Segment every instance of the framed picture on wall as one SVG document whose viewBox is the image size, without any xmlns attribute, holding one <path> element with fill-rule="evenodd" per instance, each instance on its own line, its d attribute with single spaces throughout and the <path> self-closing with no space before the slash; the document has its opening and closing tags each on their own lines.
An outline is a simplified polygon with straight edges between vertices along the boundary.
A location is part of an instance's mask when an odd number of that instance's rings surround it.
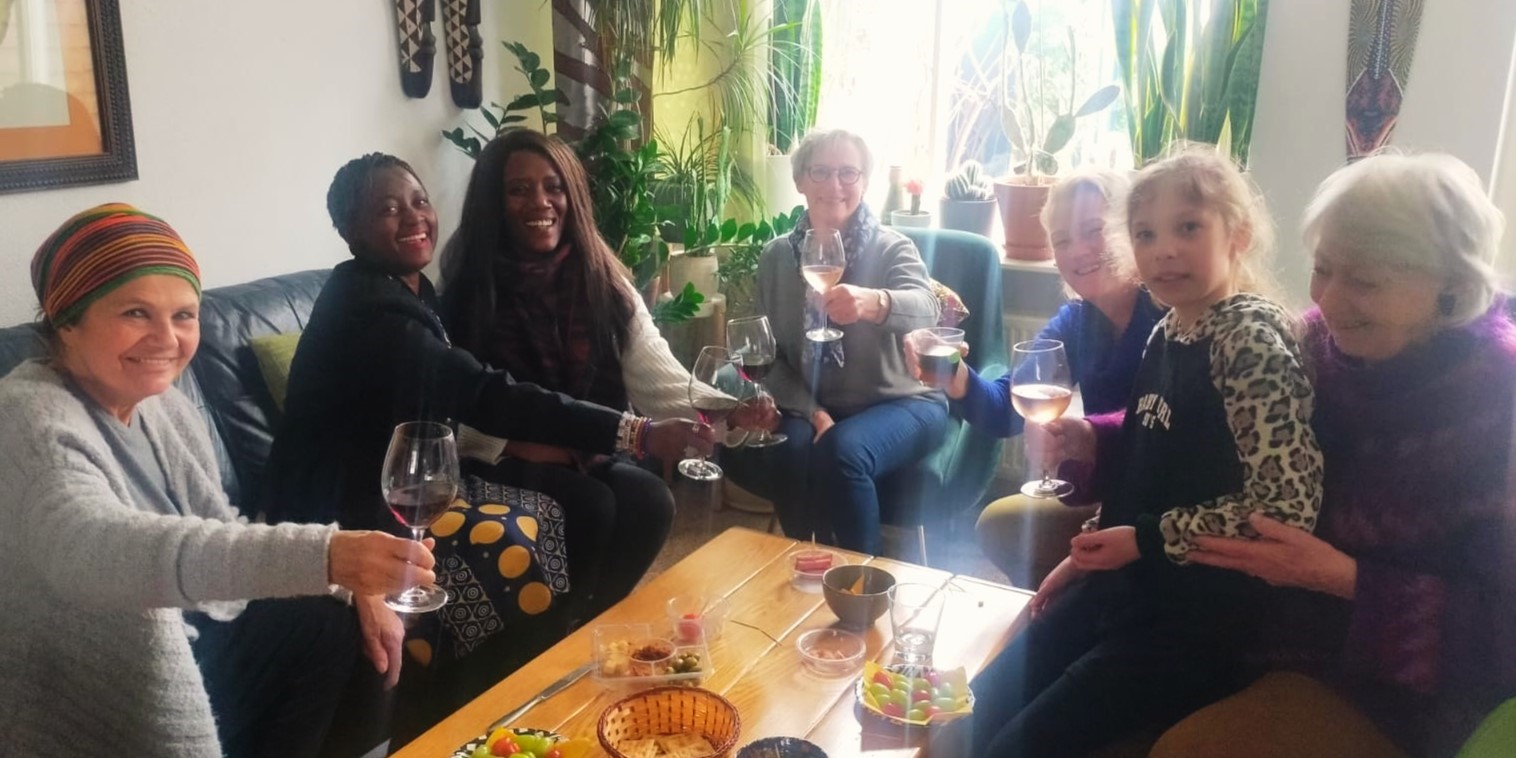
<svg viewBox="0 0 1516 758">
<path fill-rule="evenodd" d="M 137 173 L 118 0 L 0 0 L 0 193 L 135 180 Z"/>
</svg>

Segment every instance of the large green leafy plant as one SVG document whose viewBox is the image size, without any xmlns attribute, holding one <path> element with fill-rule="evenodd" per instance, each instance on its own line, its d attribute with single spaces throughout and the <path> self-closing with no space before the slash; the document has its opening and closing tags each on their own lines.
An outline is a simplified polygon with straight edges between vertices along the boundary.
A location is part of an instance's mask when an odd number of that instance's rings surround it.
<svg viewBox="0 0 1516 758">
<path fill-rule="evenodd" d="M 1060 83 L 1049 84 L 1048 67 L 1044 58 L 1050 51 L 1038 36 L 1038 51 L 1032 52 L 1032 21 L 1030 11 L 1024 0 L 1018 0 L 1008 6 L 1006 58 L 1001 67 L 1002 127 L 1013 149 L 1012 170 L 1014 174 L 1023 174 L 1034 184 L 1039 175 L 1056 175 L 1059 170 L 1058 154 L 1067 148 L 1075 135 L 1078 119 L 1098 113 L 1111 105 L 1120 94 L 1120 88 L 1114 84 L 1101 87 L 1081 101 L 1077 96 L 1078 55 L 1073 28 L 1066 29 L 1066 50 L 1069 60 L 1069 80 L 1066 100 L 1061 96 Z"/>
<path fill-rule="evenodd" d="M 1113 0 L 1112 6 L 1118 59 L 1124 80 L 1134 161 L 1140 166 L 1158 156 L 1176 139 L 1216 144 L 1245 167 L 1251 139 L 1269 0 Z"/>
</svg>

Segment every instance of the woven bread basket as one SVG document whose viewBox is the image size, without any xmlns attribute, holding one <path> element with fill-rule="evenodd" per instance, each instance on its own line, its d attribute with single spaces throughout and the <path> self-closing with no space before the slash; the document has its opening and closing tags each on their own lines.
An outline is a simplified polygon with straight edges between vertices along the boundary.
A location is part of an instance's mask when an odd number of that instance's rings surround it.
<svg viewBox="0 0 1516 758">
<path fill-rule="evenodd" d="M 692 687 L 666 686 L 647 690 L 633 694 L 611 705 L 600 717 L 597 730 L 600 744 L 613 758 L 630 758 L 616 747 L 626 740 L 644 739 L 687 732 L 704 736 L 714 749 L 714 756 L 727 756 L 736 745 L 741 729 L 741 718 L 734 706 L 722 696 L 708 690 Z"/>
</svg>

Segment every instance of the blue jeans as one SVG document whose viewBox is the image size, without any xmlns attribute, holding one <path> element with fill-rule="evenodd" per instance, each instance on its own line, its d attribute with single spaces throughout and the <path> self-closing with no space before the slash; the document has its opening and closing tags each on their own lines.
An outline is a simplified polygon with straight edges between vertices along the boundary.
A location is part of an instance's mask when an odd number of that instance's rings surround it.
<svg viewBox="0 0 1516 758">
<path fill-rule="evenodd" d="M 724 451 L 722 465 L 734 482 L 772 501 L 785 534 L 796 539 L 815 539 L 847 549 L 876 555 L 881 550 L 880 527 L 881 519 L 880 482 L 893 473 L 902 474 L 941 445 L 946 429 L 947 407 L 938 397 L 916 396 L 879 403 L 844 417 L 834 416 L 835 425 L 813 443 L 815 431 L 808 420 L 785 416 L 780 431 L 789 437 L 785 444 L 767 449 L 743 449 Z"/>
</svg>

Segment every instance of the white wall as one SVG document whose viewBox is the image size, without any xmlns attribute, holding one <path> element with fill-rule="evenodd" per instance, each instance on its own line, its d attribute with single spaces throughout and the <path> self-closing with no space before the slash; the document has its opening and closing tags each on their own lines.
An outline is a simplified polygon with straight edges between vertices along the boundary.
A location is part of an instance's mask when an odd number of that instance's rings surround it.
<svg viewBox="0 0 1516 758">
<path fill-rule="evenodd" d="M 456 220 L 471 163 L 443 142 L 438 132 L 461 123 L 464 114 L 452 105 L 444 72 L 445 55 L 439 47 L 432 90 L 425 100 L 407 99 L 400 90 L 393 2 L 386 0 L 268 0 L 246 3 L 193 0 L 125 0 L 121 8 L 140 180 L 135 182 L 0 196 L 0 326 L 30 319 L 36 306 L 26 271 L 33 251 L 58 224 L 75 212 L 100 202 L 129 201 L 173 223 L 198 256 L 207 287 L 337 263 L 348 256 L 325 213 L 325 191 L 336 169 L 347 160 L 369 151 L 391 152 L 411 162 L 426 183 L 440 214 L 440 235 L 445 241 Z M 504 100 L 526 89 L 499 41 L 519 39 L 551 61 L 550 6 L 539 0 L 492 0 L 484 3 L 485 101 Z M 432 29 L 440 39 L 443 33 L 440 17 Z"/>
<path fill-rule="evenodd" d="M 1272 0 L 1269 17 L 1251 157 L 1255 177 L 1269 199 L 1279 225 L 1280 246 L 1278 268 L 1287 299 L 1298 305 L 1306 302 L 1309 270 L 1299 233 L 1301 214 L 1316 185 L 1345 159 L 1344 134 L 1348 16 L 1351 0 Z M 1493 173 L 1516 32 L 1516 3 L 1509 0 L 1440 0 L 1426 3 L 1400 119 L 1391 143 L 1408 149 L 1448 151 L 1469 163 L 1488 183 Z"/>
</svg>

